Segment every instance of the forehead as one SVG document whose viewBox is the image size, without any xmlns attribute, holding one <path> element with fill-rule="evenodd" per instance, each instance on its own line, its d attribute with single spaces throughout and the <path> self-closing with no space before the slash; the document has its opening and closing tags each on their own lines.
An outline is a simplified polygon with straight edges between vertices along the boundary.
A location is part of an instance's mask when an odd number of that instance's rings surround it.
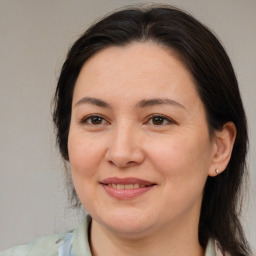
<svg viewBox="0 0 256 256">
<path fill-rule="evenodd" d="M 173 50 L 157 44 L 149 42 L 137 42 L 126 46 L 112 46 L 105 49 L 92 56 L 84 65 L 81 70 L 75 86 L 74 99 L 87 94 L 97 94 L 95 96 L 109 96 L 134 95 L 148 97 L 157 96 L 162 97 L 168 94 L 175 98 L 176 97 L 189 95 L 189 97 L 193 96 L 198 98 L 192 76 L 182 61 L 179 55 Z"/>
</svg>

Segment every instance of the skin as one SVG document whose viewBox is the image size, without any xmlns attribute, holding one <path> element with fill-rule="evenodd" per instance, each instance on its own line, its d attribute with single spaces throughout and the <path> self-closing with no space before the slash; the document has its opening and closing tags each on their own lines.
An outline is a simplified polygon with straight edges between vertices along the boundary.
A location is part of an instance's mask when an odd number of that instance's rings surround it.
<svg viewBox="0 0 256 256">
<path fill-rule="evenodd" d="M 229 160 L 235 137 L 235 126 L 231 123 L 226 124 L 222 131 L 216 132 L 215 136 L 210 139 L 204 106 L 196 91 L 193 79 L 177 54 L 171 50 L 149 42 L 147 43 L 134 43 L 124 47 L 109 47 L 96 54 L 85 63 L 76 82 L 73 98 L 71 119 L 68 143 L 69 157 L 74 185 L 81 202 L 93 218 L 90 241 L 93 255 L 195 255 L 204 255 L 204 251 L 198 243 L 198 224 L 203 191 L 207 177 L 216 175 L 215 169 L 224 170 Z M 134 177 L 152 182 L 156 185 L 146 193 L 133 198 L 124 200 L 115 198 L 107 194 L 100 182 L 107 177 Z M 156 98 L 169 100 L 161 103 L 152 100 L 143 106 L 143 102 Z M 91 115 L 98 116 L 91 119 Z M 153 118 L 152 114 L 159 116 Z"/>
</svg>

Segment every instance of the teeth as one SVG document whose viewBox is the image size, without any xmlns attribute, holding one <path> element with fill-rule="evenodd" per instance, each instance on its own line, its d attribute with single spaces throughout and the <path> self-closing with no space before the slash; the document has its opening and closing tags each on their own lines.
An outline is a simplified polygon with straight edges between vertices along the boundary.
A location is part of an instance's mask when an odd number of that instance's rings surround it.
<svg viewBox="0 0 256 256">
<path fill-rule="evenodd" d="M 139 184 L 108 184 L 108 187 L 110 187 L 120 190 L 128 189 L 126 190 L 132 189 L 136 189 L 145 187 L 147 185 Z"/>
<path fill-rule="evenodd" d="M 139 188 L 141 186 L 138 184 L 134 184 L 134 186 L 133 184 L 134 188 Z"/>
<path fill-rule="evenodd" d="M 125 185 L 123 184 L 117 184 L 116 187 L 117 189 L 121 189 L 120 190 L 125 188 Z"/>
<path fill-rule="evenodd" d="M 133 184 L 127 184 L 123 187 L 126 189 L 133 189 L 134 185 L 133 187 Z"/>
</svg>

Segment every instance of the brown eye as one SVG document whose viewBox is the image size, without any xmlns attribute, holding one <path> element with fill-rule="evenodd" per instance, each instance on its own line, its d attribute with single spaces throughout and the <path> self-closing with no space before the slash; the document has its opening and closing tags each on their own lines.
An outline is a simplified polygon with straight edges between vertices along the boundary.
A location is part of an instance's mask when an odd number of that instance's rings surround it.
<svg viewBox="0 0 256 256">
<path fill-rule="evenodd" d="M 160 116 L 157 116 L 152 118 L 152 123 L 155 125 L 160 125 L 164 124 L 165 118 L 164 118 Z"/>
<path fill-rule="evenodd" d="M 167 125 L 173 123 L 172 120 L 169 119 L 163 116 L 159 115 L 154 115 L 156 116 L 151 116 L 150 120 L 149 118 L 149 123 L 152 123 L 150 124 L 158 126 L 163 125 Z"/>
<path fill-rule="evenodd" d="M 90 123 L 94 125 L 97 125 L 102 124 L 103 120 L 103 118 L 98 116 L 94 116 L 90 118 Z"/>
<path fill-rule="evenodd" d="M 99 125 L 106 124 L 107 122 L 103 117 L 95 115 L 92 115 L 88 116 L 81 121 L 81 123 L 91 125 Z"/>
</svg>

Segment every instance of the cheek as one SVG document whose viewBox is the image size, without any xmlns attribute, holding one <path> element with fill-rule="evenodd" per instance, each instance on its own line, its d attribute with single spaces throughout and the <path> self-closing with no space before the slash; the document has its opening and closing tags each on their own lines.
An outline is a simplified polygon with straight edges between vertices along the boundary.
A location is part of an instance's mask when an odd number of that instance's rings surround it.
<svg viewBox="0 0 256 256">
<path fill-rule="evenodd" d="M 150 155 L 155 168 L 164 176 L 166 181 L 178 186 L 181 185 L 194 186 L 198 182 L 203 184 L 206 179 L 211 160 L 211 149 L 210 142 L 208 138 L 208 134 L 188 134 L 185 133 L 181 134 L 174 134 L 170 136 L 164 140 L 157 143 L 157 145 L 150 145 L 151 151 Z"/>
<path fill-rule="evenodd" d="M 194 210 L 199 211 L 203 193 L 204 186 L 207 178 L 207 171 L 209 167 L 209 161 L 210 157 L 209 150 L 209 143 L 205 140 L 199 137 L 191 139 L 193 137 L 183 137 L 183 139 L 179 139 L 177 135 L 175 138 L 163 141 L 156 147 L 152 147 L 151 156 L 151 162 L 154 163 L 154 169 L 161 173 L 163 180 L 163 191 L 162 195 L 165 199 L 164 204 L 170 206 L 167 211 L 164 211 L 160 214 L 164 215 L 171 216 L 185 212 L 195 206 Z M 166 209 L 163 205 L 162 209 Z"/>
<path fill-rule="evenodd" d="M 102 157 L 102 149 L 101 151 L 102 146 L 101 143 L 97 143 L 97 141 L 92 142 L 87 138 L 78 134 L 74 133 L 70 133 L 68 141 L 69 159 L 71 166 L 71 168 L 72 174 L 75 180 L 76 176 L 91 177 L 95 175 L 95 169 L 100 162 Z"/>
<path fill-rule="evenodd" d="M 68 143 L 69 157 L 71 168 L 71 172 L 74 185 L 77 194 L 81 202 L 85 208 L 89 211 L 92 207 L 96 195 L 96 191 L 98 179 L 98 171 L 103 155 L 102 147 L 102 143 L 97 143 L 97 140 L 92 141 L 91 139 L 80 134 L 81 133 L 70 132 Z"/>
</svg>

